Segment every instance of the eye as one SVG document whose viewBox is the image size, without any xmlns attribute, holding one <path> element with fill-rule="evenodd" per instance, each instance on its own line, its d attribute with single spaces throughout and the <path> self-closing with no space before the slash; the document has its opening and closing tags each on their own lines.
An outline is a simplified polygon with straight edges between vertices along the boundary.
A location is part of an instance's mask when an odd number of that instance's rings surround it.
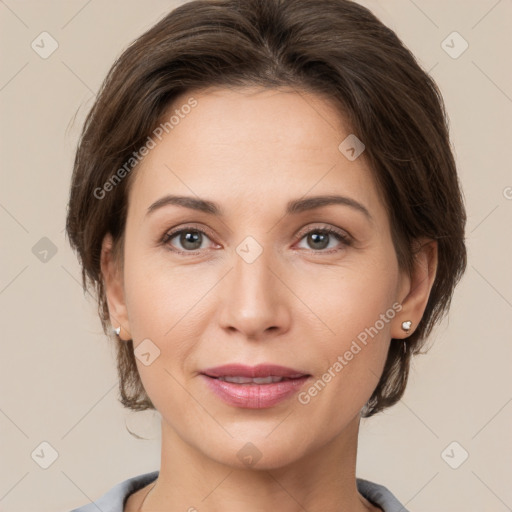
<svg viewBox="0 0 512 512">
<path fill-rule="evenodd" d="M 314 251 L 331 253 L 341 249 L 334 248 L 334 251 L 326 251 L 325 249 L 331 249 L 333 248 L 328 246 L 331 241 L 336 241 L 341 242 L 341 245 L 350 246 L 352 242 L 351 238 L 345 233 L 329 226 L 316 227 L 305 232 L 301 232 L 297 237 L 301 240 L 305 238 L 310 247 Z"/>
<path fill-rule="evenodd" d="M 180 253 L 188 253 L 192 254 L 205 248 L 203 244 L 206 240 L 210 240 L 210 237 L 204 230 L 194 226 L 187 226 L 165 233 L 161 242 L 164 245 L 171 245 L 171 250 Z M 343 246 L 350 246 L 352 242 L 351 237 L 342 231 L 329 226 L 323 226 L 321 227 L 316 227 L 300 233 L 297 237 L 301 242 L 303 238 L 310 244 L 309 248 L 316 252 L 323 252 L 327 253 L 336 252 L 343 249 L 325 250 L 334 248 L 329 247 L 331 241 L 336 241 Z M 178 244 L 182 247 L 177 246 L 174 244 Z"/>
<path fill-rule="evenodd" d="M 166 233 L 162 240 L 162 244 L 170 244 L 177 253 L 194 253 L 194 251 L 198 251 L 204 248 L 202 245 L 206 237 L 209 241 L 209 237 L 206 232 L 198 228 L 191 226 L 186 226 L 179 229 Z M 182 246 L 177 248 L 172 242 L 175 238 L 180 245 Z"/>
</svg>

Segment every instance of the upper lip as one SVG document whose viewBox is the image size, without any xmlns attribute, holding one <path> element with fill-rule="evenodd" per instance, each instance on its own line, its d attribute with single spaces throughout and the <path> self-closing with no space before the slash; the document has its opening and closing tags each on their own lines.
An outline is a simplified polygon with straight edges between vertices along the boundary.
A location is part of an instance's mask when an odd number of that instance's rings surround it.
<svg viewBox="0 0 512 512">
<path fill-rule="evenodd" d="M 248 366 L 234 363 L 210 368 L 203 370 L 201 373 L 211 377 L 224 377 L 228 376 L 233 377 L 239 376 L 241 377 L 256 378 L 272 376 L 294 378 L 310 375 L 309 374 L 296 369 L 272 364 L 261 364 L 254 366 Z"/>
</svg>

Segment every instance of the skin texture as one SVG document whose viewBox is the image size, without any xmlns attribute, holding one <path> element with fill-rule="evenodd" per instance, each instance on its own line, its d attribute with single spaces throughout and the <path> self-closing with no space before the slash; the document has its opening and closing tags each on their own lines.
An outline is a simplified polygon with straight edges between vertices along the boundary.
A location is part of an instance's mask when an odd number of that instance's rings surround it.
<svg viewBox="0 0 512 512">
<path fill-rule="evenodd" d="M 148 367 L 136 360 L 145 389 L 162 417 L 162 450 L 160 475 L 141 510 L 229 512 L 299 511 L 380 510 L 357 493 L 355 473 L 360 411 L 377 385 L 391 340 L 409 336 L 400 327 L 403 320 L 412 320 L 413 329 L 421 319 L 435 275 L 437 252 L 435 242 L 424 241 L 412 276 L 399 271 L 385 208 L 363 155 L 351 162 L 337 148 L 351 132 L 333 106 L 323 98 L 297 91 L 245 88 L 195 91 L 175 100 L 173 110 L 193 95 L 199 104 L 152 149 L 136 171 L 129 196 L 123 271 L 111 255 L 111 236 L 105 236 L 102 249 L 102 269 L 113 326 L 122 325 L 121 340 L 133 339 L 135 348 L 148 337 L 161 353 Z M 358 334 L 374 324 L 396 302 L 403 307 L 308 404 L 301 404 L 295 395 L 271 408 L 254 410 L 227 405 L 207 388 L 198 373 L 209 367 L 234 362 L 246 364 L 272 363 L 299 369 L 317 379 L 347 351 Z M 284 214 L 287 201 L 324 194 L 340 194 L 364 204 L 373 220 L 347 205 L 330 205 L 297 214 Z M 215 201 L 225 210 L 223 218 L 170 204 L 146 215 L 149 205 L 166 194 L 185 195 Z M 179 235 L 164 243 L 160 242 L 168 231 L 190 225 L 206 232 L 193 249 L 180 243 Z M 352 237 L 349 246 L 331 235 L 323 247 L 304 233 L 331 226 Z M 250 235 L 264 250 L 250 265 L 235 250 Z M 249 468 L 236 454 L 250 441 L 262 455 L 255 465 Z M 124 510 L 137 510 L 152 484 L 131 496 Z"/>
</svg>

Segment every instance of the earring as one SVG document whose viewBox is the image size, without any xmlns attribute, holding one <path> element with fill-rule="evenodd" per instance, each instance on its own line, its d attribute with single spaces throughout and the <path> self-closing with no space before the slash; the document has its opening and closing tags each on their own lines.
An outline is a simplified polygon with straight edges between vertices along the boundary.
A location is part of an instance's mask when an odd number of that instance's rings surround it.
<svg viewBox="0 0 512 512">
<path fill-rule="evenodd" d="M 114 333 L 118 336 L 120 335 L 121 330 L 121 326 L 117 326 L 119 327 L 113 329 Z"/>
<path fill-rule="evenodd" d="M 402 322 L 401 326 L 403 330 L 407 333 L 410 331 L 412 324 L 413 323 L 410 320 Z"/>
</svg>

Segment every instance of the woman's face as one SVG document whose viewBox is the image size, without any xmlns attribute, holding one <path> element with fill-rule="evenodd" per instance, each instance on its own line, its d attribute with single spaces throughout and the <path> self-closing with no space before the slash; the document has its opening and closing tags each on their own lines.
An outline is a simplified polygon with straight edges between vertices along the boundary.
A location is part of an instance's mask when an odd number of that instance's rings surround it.
<svg viewBox="0 0 512 512">
<path fill-rule="evenodd" d="M 242 467 L 245 453 L 259 458 L 258 468 L 283 466 L 326 445 L 358 423 L 360 410 L 370 397 L 381 376 L 391 337 L 399 337 L 399 324 L 406 319 L 398 313 L 408 282 L 399 272 L 386 209 L 362 154 L 354 160 L 349 139 L 339 147 L 350 134 L 334 107 L 317 96 L 289 91 L 254 89 L 217 89 L 184 95 L 175 102 L 169 117 L 178 109 L 180 117 L 149 152 L 137 170 L 130 190 L 125 243 L 124 296 L 115 313 L 134 341 L 137 364 L 144 387 L 170 432 L 213 460 Z M 280 384 L 230 383 L 203 374 L 226 364 L 283 366 L 304 377 L 297 381 L 287 379 Z M 164 200 L 168 195 L 190 198 L 189 206 L 207 201 L 210 208 L 195 209 Z M 346 199 L 323 204 L 310 201 L 320 196 L 339 196 Z M 192 96 L 197 103 L 193 108 L 182 108 Z"/>
</svg>

